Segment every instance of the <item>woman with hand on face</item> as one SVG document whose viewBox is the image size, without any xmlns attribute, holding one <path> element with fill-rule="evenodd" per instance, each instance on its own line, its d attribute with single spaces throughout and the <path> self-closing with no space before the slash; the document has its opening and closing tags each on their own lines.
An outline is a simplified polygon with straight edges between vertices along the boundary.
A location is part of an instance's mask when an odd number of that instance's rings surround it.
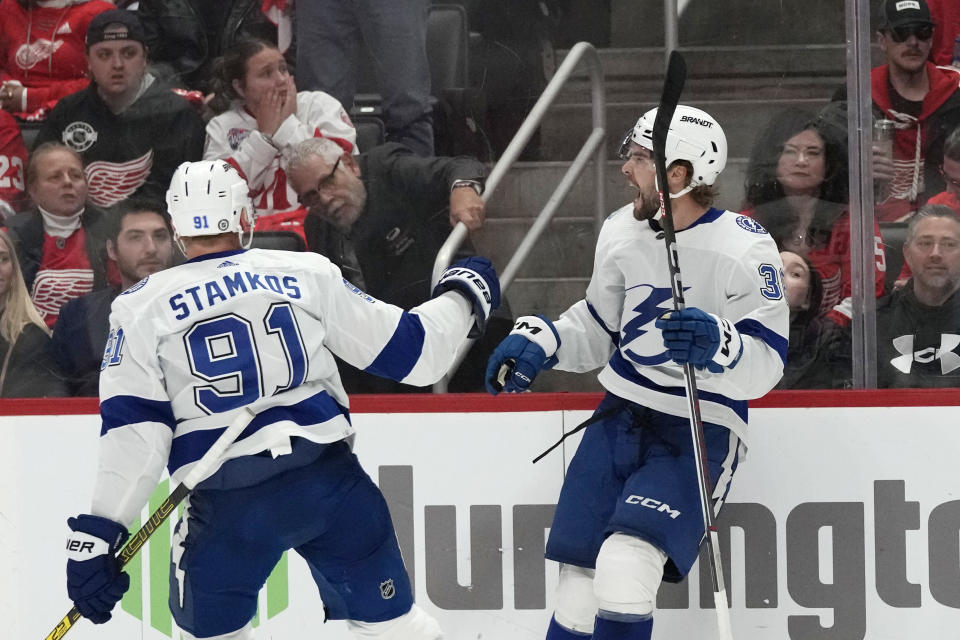
<svg viewBox="0 0 960 640">
<path fill-rule="evenodd" d="M 215 63 L 213 85 L 216 95 L 213 105 L 215 110 L 227 108 L 208 123 L 204 159 L 223 159 L 235 167 L 248 182 L 259 219 L 256 229 L 288 229 L 302 234 L 302 221 L 305 214 L 287 180 L 287 156 L 299 142 L 312 137 L 326 137 L 336 142 L 347 152 L 356 153 L 356 131 L 342 105 L 330 95 L 320 91 L 298 92 L 283 56 L 276 47 L 264 41 L 250 40 L 239 42 Z"/>
<path fill-rule="evenodd" d="M 793 252 L 810 261 L 822 280 L 823 294 L 820 310 L 838 325 L 845 326 L 850 322 L 852 290 L 850 252 L 850 220 L 847 208 L 848 178 L 844 147 L 830 135 L 828 129 L 811 114 L 798 110 L 787 110 L 774 117 L 755 142 L 747 172 L 744 214 L 754 217 L 771 233 L 781 250 Z M 883 295 L 885 263 L 879 227 L 875 225 L 876 295 Z"/>
<path fill-rule="evenodd" d="M 5 233 L 0 230 L 0 398 L 67 396 L 67 391 L 47 350 L 50 339 L 50 332 L 40 314 L 34 306 L 25 286 L 13 245 Z"/>
</svg>

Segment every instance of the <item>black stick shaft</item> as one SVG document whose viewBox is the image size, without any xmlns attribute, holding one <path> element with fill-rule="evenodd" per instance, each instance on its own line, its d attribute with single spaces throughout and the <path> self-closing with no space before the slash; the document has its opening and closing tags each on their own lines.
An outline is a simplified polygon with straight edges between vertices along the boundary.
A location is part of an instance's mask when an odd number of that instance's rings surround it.
<svg viewBox="0 0 960 640">
<path fill-rule="evenodd" d="M 663 213 L 661 220 L 666 247 L 674 310 L 685 310 L 685 304 L 667 175 L 666 156 L 666 146 L 669 128 L 686 81 L 686 64 L 681 54 L 673 50 L 670 57 L 661 100 L 657 111 L 652 134 L 659 195 Z M 710 478 L 695 372 L 691 364 L 687 363 L 683 367 L 691 435 L 694 448 L 694 457 L 698 479 L 702 517 L 705 525 L 709 562 L 721 637 L 725 640 L 732 639 L 719 545 L 712 500 L 712 483 Z"/>
</svg>

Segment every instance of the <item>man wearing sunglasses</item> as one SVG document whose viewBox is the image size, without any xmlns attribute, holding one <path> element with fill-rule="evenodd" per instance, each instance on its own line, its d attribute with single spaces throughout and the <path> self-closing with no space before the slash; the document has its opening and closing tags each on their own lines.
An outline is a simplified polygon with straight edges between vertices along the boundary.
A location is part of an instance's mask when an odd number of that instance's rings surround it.
<svg viewBox="0 0 960 640">
<path fill-rule="evenodd" d="M 895 121 L 892 159 L 875 151 L 874 168 L 875 179 L 889 181 L 888 197 L 877 205 L 876 215 L 879 222 L 901 220 L 910 216 L 932 195 L 944 190 L 944 181 L 938 167 L 947 135 L 960 124 L 960 94 L 957 89 L 960 76 L 956 72 L 939 68 L 928 61 L 935 27 L 926 0 L 883 0 L 881 10 L 882 22 L 878 32 L 878 43 L 886 58 L 886 64 L 872 70 L 871 78 L 874 118 Z"/>
</svg>

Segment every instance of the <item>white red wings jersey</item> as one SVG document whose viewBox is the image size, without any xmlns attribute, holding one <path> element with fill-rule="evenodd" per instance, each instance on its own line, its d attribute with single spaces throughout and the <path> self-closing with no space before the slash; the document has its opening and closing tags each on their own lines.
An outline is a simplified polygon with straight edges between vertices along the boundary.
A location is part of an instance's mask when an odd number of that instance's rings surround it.
<svg viewBox="0 0 960 640">
<path fill-rule="evenodd" d="M 206 126 L 207 138 L 204 159 L 224 159 L 236 168 L 247 181 L 259 216 L 298 209 L 297 193 L 288 185 L 286 173 L 287 160 L 281 150 L 291 148 L 310 137 L 326 137 L 336 142 L 347 152 L 356 153 L 356 130 L 339 101 L 328 94 L 318 91 L 302 91 L 297 93 L 297 111 L 283 122 L 272 137 L 273 145 L 259 132 L 256 119 L 238 102 L 229 110 L 213 118 Z"/>
<path fill-rule="evenodd" d="M 632 203 L 614 212 L 604 223 L 597 243 L 593 272 L 584 300 L 574 303 L 555 324 L 561 340 L 556 368 L 571 371 L 588 371 L 603 366 L 598 381 L 613 394 L 667 414 L 688 416 L 682 367 L 668 359 L 656 319 L 673 308 L 666 248 L 658 222 L 639 222 L 632 215 Z M 789 316 L 782 283 L 782 264 L 775 242 L 755 220 L 737 213 L 710 209 L 694 224 L 676 234 L 685 303 L 731 321 L 743 337 L 743 354 L 734 366 L 719 373 L 698 370 L 697 379 L 703 421 L 725 425 L 746 441 L 748 399 L 760 397 L 774 387 L 781 377 L 787 349 Z"/>
<path fill-rule="evenodd" d="M 462 295 L 448 292 L 408 312 L 370 297 L 345 280 L 338 269 L 320 254 L 254 250 L 213 254 L 152 275 L 117 297 L 112 306 L 110 334 L 101 368 L 100 391 L 102 425 L 99 470 L 92 512 L 128 525 L 148 498 L 166 465 L 173 479 L 179 482 L 244 406 L 257 415 L 219 462 L 268 451 L 277 455 L 290 451 L 293 436 L 319 443 L 335 442 L 353 434 L 348 412 L 349 402 L 339 378 L 334 354 L 358 368 L 415 385 L 431 385 L 448 370 L 472 322 L 471 306 Z"/>
</svg>

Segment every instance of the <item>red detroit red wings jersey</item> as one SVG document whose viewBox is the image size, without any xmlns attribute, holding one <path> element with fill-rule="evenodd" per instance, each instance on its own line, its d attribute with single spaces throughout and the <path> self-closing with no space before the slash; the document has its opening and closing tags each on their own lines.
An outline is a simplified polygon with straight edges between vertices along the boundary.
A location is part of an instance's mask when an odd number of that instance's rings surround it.
<svg viewBox="0 0 960 640">
<path fill-rule="evenodd" d="M 96 14 L 116 8 L 112 3 L 103 0 L 75 1 L 66 6 L 38 6 L 34 2 L 29 10 L 16 0 L 0 0 L 0 79 L 17 81 L 28 87 L 26 114 L 53 107 L 60 98 L 87 87 L 85 48 L 85 37 L 89 23 Z"/>
<path fill-rule="evenodd" d="M 25 189 L 24 171 L 27 159 L 27 150 L 24 144 L 18 125 L 12 116 L 7 112 L 0 110 L 0 199 L 9 204 L 15 211 L 19 211 L 25 203 L 26 198 Z"/>
<path fill-rule="evenodd" d="M 52 327 L 56 321 L 61 306 L 71 299 L 89 293 L 93 290 L 94 276 L 85 247 L 85 232 L 81 227 L 67 238 L 60 238 L 45 234 L 40 267 L 34 280 L 31 298 L 45 320 L 46 324 Z"/>
</svg>

